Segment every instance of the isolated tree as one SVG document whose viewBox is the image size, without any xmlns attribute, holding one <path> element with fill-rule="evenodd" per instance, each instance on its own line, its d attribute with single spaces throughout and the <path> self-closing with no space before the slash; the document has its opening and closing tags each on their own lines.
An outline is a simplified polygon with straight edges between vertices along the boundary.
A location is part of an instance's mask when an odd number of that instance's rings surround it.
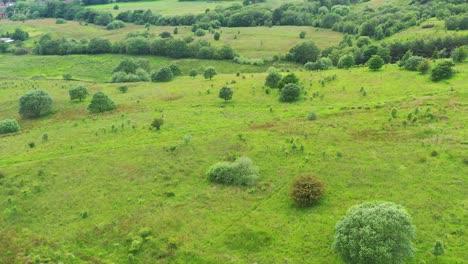
<svg viewBox="0 0 468 264">
<path fill-rule="evenodd" d="M 304 39 L 306 35 L 306 32 L 302 31 L 301 31 L 299 35 L 300 39 Z"/>
<path fill-rule="evenodd" d="M 307 62 L 312 61 L 312 62 L 317 60 L 318 59 L 320 54 L 320 50 L 316 44 L 312 41 L 306 41 L 308 42 L 303 42 L 298 44 L 291 49 L 290 50 L 288 56 L 291 60 L 299 63 L 304 64 Z"/>
<path fill-rule="evenodd" d="M 437 257 L 445 254 L 445 250 L 442 242 L 440 241 L 436 241 L 434 245 L 433 251 L 432 252 L 435 257 L 436 255 L 436 258 L 439 258 Z"/>
<path fill-rule="evenodd" d="M 274 71 L 275 72 L 270 72 L 267 76 L 265 80 L 265 86 L 272 88 L 274 88 L 278 87 L 278 85 L 281 79 L 282 79 L 282 75 L 278 72 Z"/>
<path fill-rule="evenodd" d="M 345 263 L 354 264 L 366 264 L 370 263 L 389 264 L 396 264 L 405 263 L 406 260 L 413 257 L 413 249 L 411 241 L 415 236 L 415 227 L 413 226 L 411 217 L 404 208 L 396 204 L 388 202 L 368 202 L 350 208 L 344 218 L 338 222 L 335 228 L 335 239 L 333 245 L 334 249 Z"/>
<path fill-rule="evenodd" d="M 89 95 L 88 89 L 86 87 L 82 86 L 78 86 L 69 90 L 70 100 L 74 100 L 77 99 L 81 102 L 84 99 Z"/>
<path fill-rule="evenodd" d="M 217 41 L 220 39 L 220 35 L 222 35 L 218 32 L 215 32 L 214 35 L 214 40 Z"/>
<path fill-rule="evenodd" d="M 233 95 L 233 92 L 231 88 L 227 86 L 225 86 L 221 88 L 219 92 L 219 98 L 224 99 L 226 101 L 231 100 Z"/>
<path fill-rule="evenodd" d="M 347 69 L 355 65 L 355 63 L 354 56 L 348 54 L 341 57 L 340 58 L 338 62 L 338 68 Z"/>
<path fill-rule="evenodd" d="M 171 81 L 174 77 L 174 76 L 170 68 L 168 67 L 163 67 L 153 74 L 152 79 L 152 81 L 157 82 L 167 82 Z"/>
<path fill-rule="evenodd" d="M 45 115 L 51 112 L 52 108 L 53 102 L 52 98 L 50 97 L 48 93 L 42 90 L 36 90 L 29 92 L 22 96 L 19 100 L 19 113 L 22 117 L 27 118 L 37 118 Z"/>
<path fill-rule="evenodd" d="M 454 71 L 452 67 L 455 65 L 452 60 L 443 60 L 438 62 L 432 70 L 431 73 L 431 77 L 432 81 L 438 81 L 452 77 L 454 73 Z"/>
<path fill-rule="evenodd" d="M 280 101 L 285 102 L 291 102 L 299 100 L 301 89 L 298 85 L 293 83 L 289 83 L 282 88 L 280 96 Z"/>
<path fill-rule="evenodd" d="M 209 79 L 211 80 L 217 73 L 214 67 L 210 66 L 208 67 L 204 70 L 204 71 L 203 75 L 205 79 Z"/>
<path fill-rule="evenodd" d="M 156 118 L 152 121 L 151 126 L 154 128 L 159 131 L 161 126 L 163 125 L 164 121 L 162 118 Z"/>
<path fill-rule="evenodd" d="M 310 206 L 316 203 L 320 199 L 324 192 L 325 188 L 323 183 L 318 179 L 314 177 L 309 176 L 299 177 L 299 178 L 295 179 L 293 184 L 291 187 L 291 196 L 297 206 L 301 207 L 305 207 Z"/>
<path fill-rule="evenodd" d="M 98 113 L 108 111 L 114 110 L 116 107 L 115 103 L 106 95 L 102 92 L 96 92 L 98 93 L 94 94 L 90 104 L 87 109 L 94 113 Z"/>
<path fill-rule="evenodd" d="M 373 56 L 369 59 L 368 64 L 369 69 L 376 71 L 380 69 L 384 64 L 384 60 L 378 55 L 371 55 Z"/>
<path fill-rule="evenodd" d="M 198 73 L 197 70 L 193 69 L 189 72 L 189 75 L 193 78 L 195 78 L 196 77 Z"/>
</svg>

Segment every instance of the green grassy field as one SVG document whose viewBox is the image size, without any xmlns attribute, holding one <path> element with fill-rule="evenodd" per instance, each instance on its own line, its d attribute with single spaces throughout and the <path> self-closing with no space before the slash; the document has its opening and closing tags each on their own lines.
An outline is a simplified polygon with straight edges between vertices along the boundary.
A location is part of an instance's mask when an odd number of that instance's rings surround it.
<svg viewBox="0 0 468 264">
<path fill-rule="evenodd" d="M 270 58 L 275 55 L 284 55 L 292 47 L 298 43 L 303 41 L 312 40 L 321 48 L 329 47 L 342 40 L 343 34 L 326 29 L 322 29 L 310 27 L 294 26 L 276 26 L 271 28 L 265 27 L 225 28 L 219 29 L 222 33 L 220 41 L 214 41 L 212 33 L 202 37 L 194 37 L 194 39 L 204 39 L 211 42 L 216 46 L 227 44 L 231 45 L 241 56 L 252 58 L 259 58 L 266 57 Z M 142 31 L 147 30 L 141 25 L 128 24 L 125 28 L 114 30 L 107 30 L 103 27 L 90 24 L 86 26 L 82 25 L 75 21 L 69 21 L 65 24 L 55 24 L 55 19 L 42 19 L 40 20 L 28 20 L 24 23 L 20 22 L 6 21 L 2 21 L 3 26 L 0 28 L 0 32 L 12 32 L 18 27 L 29 32 L 31 38 L 25 42 L 26 46 L 32 48 L 37 40 L 45 34 L 50 33 L 57 37 L 61 37 L 79 39 L 89 39 L 97 37 L 106 38 L 112 40 L 121 40 L 125 38 L 129 32 Z M 156 36 L 165 31 L 172 33 L 175 27 L 169 26 L 151 26 L 149 32 Z M 178 28 L 179 34 L 174 37 L 181 38 L 195 35 L 191 31 L 191 27 L 184 26 Z M 304 30 L 306 33 L 306 39 L 299 39 L 299 33 Z"/>
<path fill-rule="evenodd" d="M 331 248 L 335 224 L 350 206 L 370 200 L 392 201 L 407 207 L 417 228 L 415 263 L 437 263 L 431 252 L 435 240 L 442 240 L 446 246 L 446 255 L 439 258 L 438 263 L 464 263 L 468 258 L 465 238 L 467 154 L 466 128 L 468 63 L 456 65 L 457 75 L 448 81 L 433 83 L 425 76 L 389 65 L 379 72 L 371 72 L 366 68 L 317 72 L 297 72 L 306 93 L 298 103 L 279 103 L 276 89 L 266 94 L 263 85 L 266 74 L 222 74 L 209 81 L 201 78 L 179 77 L 168 83 L 133 83 L 126 94 L 117 91 L 118 84 L 103 83 L 104 75 L 90 73 L 87 78 L 97 80 L 94 84 L 69 81 L 4 79 L 0 81 L 0 118 L 18 118 L 22 127 L 21 133 L 0 137 L 0 201 L 1 263 L 45 262 L 48 257 L 52 262 L 75 263 L 341 263 Z M 250 157 L 260 168 L 260 182 L 255 188 L 228 187 L 209 183 L 204 175 L 209 165 L 243 155 Z M 327 192 L 320 204 L 308 209 L 296 209 L 289 197 L 289 185 L 298 175 L 315 175 L 326 183 Z M 19 96 L 34 88 L 46 89 L 55 99 L 55 114 L 36 120 L 21 120 L 17 113 Z M 78 103 L 68 101 L 68 89 L 81 83 L 93 92 L 104 91 L 119 105 L 113 113 L 94 115 L 85 110 L 90 100 Z M 3 56 L 0 70 L 8 78 L 33 74 L 32 66 L 19 61 L 35 61 L 34 57 Z M 421 111 L 428 109 L 437 117 L 436 121 L 419 120 L 415 125 L 403 126 L 406 115 L 417 108 Z M 233 101 L 225 103 L 217 97 L 218 89 L 228 82 L 234 90 Z M 132 258 L 129 253 L 137 235 L 150 232 Z M 165 122 L 160 132 L 148 130 L 152 119 L 163 116 Z M 82 61 L 94 71 L 99 67 L 108 68 L 98 57 Z M 318 80 L 335 74 L 338 78 L 322 87 Z M 311 110 L 318 113 L 317 121 L 309 121 L 305 118 Z M 389 121 L 391 108 L 398 108 L 398 118 Z M 304 146 L 304 152 L 293 149 L 291 141 Z M 55 57 L 42 57 L 44 63 L 53 65 Z M 192 140 L 186 145 L 184 135 L 192 135 Z M 8 61 L 16 70 L 5 71 Z M 29 142 L 35 142 L 36 148 L 27 147 Z M 41 140 L 44 133 L 48 134 L 48 141 Z M 365 87 L 367 97 L 358 91 Z M 322 96 L 312 97 L 316 91 Z"/>
<path fill-rule="evenodd" d="M 94 5 L 89 7 L 93 9 L 107 11 L 116 15 L 121 12 L 129 10 L 131 11 L 136 10 L 152 10 L 153 13 L 170 16 L 176 15 L 193 14 L 197 14 L 205 12 L 206 9 L 214 9 L 217 7 L 228 7 L 237 4 L 242 5 L 242 1 L 238 0 L 224 1 L 184 1 L 180 2 L 177 0 L 158 0 L 160 1 L 155 1 L 123 3 L 116 3 L 101 5 Z M 271 8 L 276 8 L 283 4 L 293 2 L 297 2 L 300 0 L 269 0 L 264 3 L 259 3 L 259 5 L 265 5 Z M 113 8 L 117 4 L 119 7 L 118 11 L 113 9 Z"/>
</svg>

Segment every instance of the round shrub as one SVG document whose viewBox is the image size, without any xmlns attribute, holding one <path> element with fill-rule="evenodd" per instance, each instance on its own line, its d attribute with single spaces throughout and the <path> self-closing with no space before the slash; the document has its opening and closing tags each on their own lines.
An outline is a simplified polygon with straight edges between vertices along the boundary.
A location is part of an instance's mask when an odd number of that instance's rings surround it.
<svg viewBox="0 0 468 264">
<path fill-rule="evenodd" d="M 15 119 L 6 119 L 0 121 L 0 134 L 4 134 L 18 132 L 20 129 L 20 127 L 18 123 Z"/>
<path fill-rule="evenodd" d="M 456 64 L 451 60 L 443 60 L 438 62 L 432 70 L 431 73 L 431 77 L 432 81 L 438 81 L 452 77 L 455 71 L 451 68 Z"/>
<path fill-rule="evenodd" d="M 249 158 L 245 157 L 239 157 L 236 161 L 232 162 L 219 162 L 209 168 L 206 174 L 210 182 L 229 185 L 235 185 L 252 186 L 257 182 L 258 178 L 258 169 Z"/>
<path fill-rule="evenodd" d="M 83 86 L 78 86 L 69 90 L 70 100 L 80 99 L 79 100 L 80 102 L 87 97 L 89 93 L 87 88 Z"/>
<path fill-rule="evenodd" d="M 289 73 L 281 79 L 278 83 L 278 88 L 281 89 L 286 85 L 289 84 L 298 84 L 299 82 L 299 80 L 294 73 Z"/>
<path fill-rule="evenodd" d="M 66 22 L 66 20 L 61 18 L 59 18 L 56 20 L 56 24 L 65 24 Z"/>
<path fill-rule="evenodd" d="M 231 88 L 227 86 L 224 86 L 220 89 L 219 94 L 219 98 L 224 99 L 226 101 L 231 100 L 233 95 L 233 92 Z"/>
<path fill-rule="evenodd" d="M 291 102 L 299 100 L 301 89 L 298 85 L 290 83 L 291 84 L 287 84 L 281 91 L 280 97 L 280 101 L 285 102 Z"/>
<path fill-rule="evenodd" d="M 278 87 L 278 85 L 281 79 L 282 79 L 282 75 L 279 73 L 275 71 L 274 72 L 270 72 L 267 76 L 265 80 L 265 86 L 272 88 L 274 88 Z"/>
<path fill-rule="evenodd" d="M 88 109 L 92 112 L 97 113 L 114 110 L 116 107 L 115 103 L 111 100 L 108 96 L 101 92 L 97 92 L 93 97 L 89 106 L 88 105 Z"/>
<path fill-rule="evenodd" d="M 370 202 L 355 206 L 349 209 L 346 215 L 342 220 L 338 222 L 335 228 L 335 238 L 333 246 L 344 262 L 352 264 L 363 263 L 396 264 L 405 263 L 406 260 L 413 257 L 413 249 L 411 241 L 415 236 L 415 227 L 413 226 L 411 217 L 404 208 L 396 204 L 388 202 Z"/>
<path fill-rule="evenodd" d="M 51 112 L 52 108 L 53 102 L 52 98 L 50 97 L 48 93 L 42 90 L 36 90 L 29 92 L 22 96 L 19 101 L 20 108 L 19 109 L 19 113 L 22 117 L 27 118 L 35 118 L 46 115 Z"/>
<path fill-rule="evenodd" d="M 170 68 L 168 67 L 163 67 L 153 74 L 152 79 L 152 81 L 157 82 L 166 82 L 171 81 L 174 77 L 174 76 Z"/>
<path fill-rule="evenodd" d="M 319 179 L 312 177 L 308 176 L 304 176 L 296 179 L 293 184 L 291 188 L 291 196 L 297 206 L 302 207 L 306 207 L 314 204 L 320 199 L 324 192 L 325 188 L 323 183 Z"/>
<path fill-rule="evenodd" d="M 201 36 L 205 36 L 206 32 L 202 29 L 197 29 L 195 33 L 195 35 L 200 37 Z"/>
<path fill-rule="evenodd" d="M 367 63 L 368 63 L 369 70 L 370 69 L 374 71 L 376 71 L 380 69 L 384 64 L 385 63 L 383 59 L 378 55 L 372 55 L 372 56 Z"/>
<path fill-rule="evenodd" d="M 111 22 L 112 23 L 107 24 L 106 28 L 109 30 L 112 30 L 121 28 L 125 27 L 125 23 L 123 21 L 119 20 L 115 20 Z"/>
<path fill-rule="evenodd" d="M 313 121 L 317 119 L 317 113 L 315 111 L 311 111 L 307 116 L 307 119 L 311 121 Z"/>
<path fill-rule="evenodd" d="M 417 71 L 419 65 L 425 60 L 423 57 L 417 56 L 411 56 L 403 63 L 403 67 L 407 70 L 413 71 Z"/>
</svg>

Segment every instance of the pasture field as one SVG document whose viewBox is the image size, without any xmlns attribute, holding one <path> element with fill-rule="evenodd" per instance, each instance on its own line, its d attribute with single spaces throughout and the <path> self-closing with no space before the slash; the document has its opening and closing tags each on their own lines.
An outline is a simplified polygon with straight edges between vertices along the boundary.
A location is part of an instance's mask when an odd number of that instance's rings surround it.
<svg viewBox="0 0 468 264">
<path fill-rule="evenodd" d="M 132 11 L 135 10 L 150 10 L 154 13 L 168 16 L 203 13 L 208 9 L 214 9 L 217 7 L 228 7 L 237 4 L 242 6 L 242 1 L 238 0 L 224 1 L 182 1 L 180 2 L 176 0 L 161 0 L 157 1 L 149 1 L 125 3 L 117 3 L 88 6 L 93 9 L 105 11 L 113 13 L 115 15 L 128 10 Z M 265 5 L 271 8 L 276 8 L 283 4 L 293 2 L 298 2 L 301 0 L 271 0 L 263 3 L 259 3 L 259 5 Z M 119 6 L 118 10 L 113 9 L 115 5 Z"/>
<path fill-rule="evenodd" d="M 175 59 L 170 59 L 166 57 L 148 56 L 135 56 L 116 54 L 91 55 L 43 56 L 27 55 L 23 56 L 5 55 L 0 55 L 0 71 L 3 74 L 0 79 L 10 76 L 17 78 L 27 79 L 34 78 L 61 79 L 64 74 L 71 74 L 74 79 L 92 82 L 110 82 L 111 78 L 112 72 L 122 59 L 126 57 L 142 58 L 148 60 L 152 68 L 156 70 L 162 67 L 174 64 L 178 65 L 184 75 L 188 75 L 190 70 L 194 69 L 197 70 L 198 74 L 202 74 L 204 68 L 211 66 L 215 67 L 218 73 L 224 74 L 229 73 L 254 73 L 265 72 L 271 65 L 280 69 L 288 69 L 292 70 L 301 68 L 300 65 L 287 62 L 273 62 L 260 66 L 237 64 L 231 61 L 221 60 Z M 14 67 L 12 65 L 21 65 Z"/>
<path fill-rule="evenodd" d="M 105 83 L 101 74 L 87 76 L 93 83 L 76 81 L 16 79 L 13 70 L 7 71 L 0 83 L 0 119 L 17 118 L 22 128 L 20 133 L 0 137 L 0 263 L 60 262 L 67 263 L 341 263 L 331 247 L 336 222 L 343 217 L 350 206 L 372 200 L 392 201 L 406 207 L 417 227 L 415 263 L 464 263 L 468 258 L 466 239 L 467 191 L 468 158 L 467 153 L 468 63 L 456 64 L 457 74 L 450 80 L 434 83 L 427 76 L 388 65 L 378 72 L 371 72 L 366 68 L 317 72 L 296 71 L 306 94 L 297 103 L 279 103 L 277 90 L 266 90 L 263 86 L 266 73 L 220 74 L 210 80 L 181 76 L 168 83 L 130 83 L 128 93 L 120 93 L 116 88 L 122 84 Z M 208 182 L 204 172 L 217 161 L 230 160 L 240 156 L 249 156 L 260 169 L 260 182 L 254 187 L 222 186 Z M 315 175 L 326 183 L 327 192 L 320 203 L 308 209 L 297 209 L 289 197 L 290 183 L 298 175 Z M 45 89 L 55 99 L 54 114 L 38 119 L 21 119 L 18 115 L 18 97 L 35 88 Z M 90 114 L 86 109 L 90 98 L 81 103 L 69 101 L 68 88 L 83 84 L 93 92 L 103 91 L 118 104 L 117 111 L 101 114 Z M 31 57 L 2 56 L 2 74 L 8 61 L 27 77 L 33 67 L 14 60 L 35 60 Z M 403 125 L 408 115 L 417 109 L 421 113 L 432 112 L 434 120 L 422 118 L 414 124 Z M 233 100 L 226 103 L 218 97 L 219 88 L 227 83 L 234 89 Z M 435 239 L 445 242 L 447 252 L 436 260 L 431 253 Z M 151 120 L 161 116 L 165 121 L 160 131 L 149 130 Z M 318 119 L 310 122 L 306 117 L 310 111 L 316 111 Z M 337 79 L 320 86 L 320 80 L 334 75 Z M 397 108 L 397 118 L 390 119 L 392 108 Z M 41 57 L 48 63 L 53 64 L 55 57 Z M 191 141 L 182 139 L 191 134 Z M 367 96 L 359 92 L 362 86 Z M 49 140 L 42 140 L 46 132 Z"/>
<path fill-rule="evenodd" d="M 276 55 L 283 55 L 288 52 L 290 48 L 300 42 L 311 40 L 315 42 L 321 49 L 332 46 L 340 42 L 344 34 L 326 29 L 298 26 L 275 26 L 270 28 L 266 27 L 246 27 L 222 28 L 218 31 L 222 33 L 219 41 L 213 41 L 213 34 L 208 34 L 202 37 L 195 37 L 189 26 L 179 26 L 178 29 L 179 34 L 173 36 L 176 38 L 183 38 L 189 36 L 193 36 L 195 40 L 202 39 L 209 41 L 215 46 L 219 46 L 225 44 L 230 44 L 242 57 L 257 58 L 270 58 Z M 49 33 L 57 37 L 61 37 L 79 39 L 89 39 L 99 37 L 109 39 L 113 41 L 125 39 L 129 32 L 142 31 L 146 31 L 145 27 L 141 25 L 128 24 L 125 28 L 113 30 L 108 30 L 103 27 L 91 24 L 85 25 L 75 21 L 69 21 L 65 24 L 55 24 L 55 19 L 42 19 L 38 20 L 28 20 L 24 22 L 1 21 L 0 32 L 13 32 L 17 27 L 21 28 L 29 33 L 31 38 L 25 42 L 26 47 L 34 48 L 34 41 L 36 41 L 42 36 Z M 171 26 L 150 26 L 149 33 L 156 36 L 165 31 L 172 33 L 175 27 Z M 302 31 L 306 32 L 306 39 L 300 39 L 298 34 Z"/>
</svg>

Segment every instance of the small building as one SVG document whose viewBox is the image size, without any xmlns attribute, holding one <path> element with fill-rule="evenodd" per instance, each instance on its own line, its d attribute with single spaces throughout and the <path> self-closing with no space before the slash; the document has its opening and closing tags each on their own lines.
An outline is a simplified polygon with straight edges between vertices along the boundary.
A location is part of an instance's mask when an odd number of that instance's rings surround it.
<svg viewBox="0 0 468 264">
<path fill-rule="evenodd" d="M 0 38 L 0 43 L 10 43 L 14 42 L 14 40 L 10 38 Z"/>
</svg>

